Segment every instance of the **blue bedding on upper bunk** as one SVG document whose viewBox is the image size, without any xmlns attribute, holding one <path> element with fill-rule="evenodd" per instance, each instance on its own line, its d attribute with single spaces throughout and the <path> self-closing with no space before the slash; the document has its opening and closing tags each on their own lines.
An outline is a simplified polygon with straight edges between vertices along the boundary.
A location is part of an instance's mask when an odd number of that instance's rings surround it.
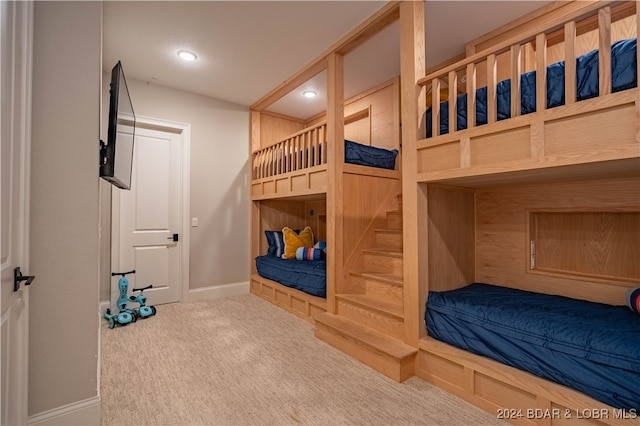
<svg viewBox="0 0 640 426">
<path fill-rule="evenodd" d="M 395 167 L 395 162 L 398 151 L 397 149 L 390 150 L 362 144 L 348 140 L 345 140 L 345 163 L 374 167 L 393 170 Z"/>
<path fill-rule="evenodd" d="M 344 158 L 345 163 L 393 170 L 395 169 L 395 163 L 398 152 L 397 148 L 391 150 L 363 144 L 345 139 Z M 306 164 L 306 154 L 304 158 L 305 167 L 309 167 L 315 165 L 315 148 L 311 147 L 311 164 Z M 301 150 L 298 157 L 301 164 L 303 163 L 303 153 Z M 319 158 L 322 154 L 322 144 L 318 145 Z"/>
<path fill-rule="evenodd" d="M 637 86 L 637 39 L 629 39 L 612 43 L 611 58 L 612 92 L 624 90 Z M 576 89 L 578 101 L 598 96 L 599 88 L 598 49 L 576 58 Z M 547 108 L 551 108 L 565 104 L 565 64 L 564 61 L 547 66 Z M 530 71 L 520 76 L 521 90 L 521 116 L 536 111 L 536 71 Z M 497 120 L 502 120 L 511 117 L 511 80 L 507 79 L 498 83 L 496 88 L 497 106 Z M 476 125 L 487 124 L 487 87 L 476 89 Z M 457 97 L 457 130 L 467 129 L 467 94 L 465 93 Z M 448 134 L 448 101 L 440 103 L 440 134 Z M 427 138 L 432 136 L 432 112 L 430 107 L 425 113 Z"/>
<path fill-rule="evenodd" d="M 260 276 L 277 282 L 284 285 L 318 297 L 326 298 L 326 261 L 322 260 L 312 260 L 314 261 L 285 259 L 274 256 L 264 255 L 255 258 L 257 270 Z"/>
<path fill-rule="evenodd" d="M 578 390 L 616 408 L 640 410 L 640 317 L 625 306 L 613 306 L 559 296 L 536 293 L 485 284 L 475 283 L 461 289 L 429 293 L 425 318 L 428 333 L 431 337 L 477 354 L 489 357 L 506 364 Z"/>
</svg>

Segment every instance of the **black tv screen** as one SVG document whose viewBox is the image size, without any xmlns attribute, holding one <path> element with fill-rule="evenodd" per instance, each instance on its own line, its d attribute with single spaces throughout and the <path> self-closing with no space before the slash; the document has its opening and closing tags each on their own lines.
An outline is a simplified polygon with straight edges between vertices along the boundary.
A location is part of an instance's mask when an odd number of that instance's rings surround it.
<svg viewBox="0 0 640 426">
<path fill-rule="evenodd" d="M 113 67 L 111 75 L 109 113 L 107 139 L 107 144 L 101 142 L 100 157 L 100 176 L 117 187 L 128 190 L 131 188 L 131 179 L 134 147 L 136 119 L 121 62 L 120 61 Z"/>
</svg>

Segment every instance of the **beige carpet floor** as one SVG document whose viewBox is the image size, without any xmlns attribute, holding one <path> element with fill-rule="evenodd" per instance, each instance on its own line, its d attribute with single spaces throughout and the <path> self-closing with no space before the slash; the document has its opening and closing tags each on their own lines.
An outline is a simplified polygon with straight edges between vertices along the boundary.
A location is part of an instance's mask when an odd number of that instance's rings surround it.
<svg viewBox="0 0 640 426">
<path fill-rule="evenodd" d="M 157 306 L 157 315 L 123 327 L 108 329 L 104 320 L 101 336 L 101 408 L 103 425 L 446 425 L 505 425 L 493 416 L 416 377 L 399 384 L 313 337 L 313 325 L 251 294 L 246 294 L 211 301 Z"/>
</svg>

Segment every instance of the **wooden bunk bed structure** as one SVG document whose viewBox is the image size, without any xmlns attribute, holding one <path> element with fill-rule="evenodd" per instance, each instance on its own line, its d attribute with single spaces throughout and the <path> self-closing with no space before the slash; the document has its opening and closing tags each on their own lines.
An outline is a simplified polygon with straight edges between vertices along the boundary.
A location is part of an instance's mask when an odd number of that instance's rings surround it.
<svg viewBox="0 0 640 426">
<path fill-rule="evenodd" d="M 410 1 L 401 5 L 403 112 L 404 273 L 405 287 L 413 290 L 406 301 L 407 342 L 419 348 L 415 374 L 493 413 L 505 408 L 526 414 L 529 408 L 563 416 L 507 416 L 504 420 L 524 424 L 559 424 L 567 421 L 564 410 L 606 409 L 610 417 L 585 420 L 597 424 L 637 424 L 637 419 L 615 419 L 611 408 L 579 392 L 484 357 L 454 347 L 429 336 L 423 322 L 429 292 L 457 289 L 478 282 L 623 306 L 627 289 L 638 285 L 637 243 L 624 243 L 625 235 L 638 236 L 640 211 L 640 97 L 638 87 L 611 93 L 611 43 L 622 38 L 637 38 L 638 18 L 635 2 L 578 2 L 554 3 L 467 44 L 466 56 L 432 72 L 424 69 L 424 3 Z M 509 77 L 513 89 L 521 74 L 530 69 L 543 70 L 559 59 L 566 62 L 564 105 L 548 108 L 540 101 L 535 112 L 521 116 L 519 89 L 511 90 L 511 119 L 497 120 L 498 81 Z M 441 88 L 446 86 L 454 93 L 465 92 L 470 111 L 475 110 L 477 88 L 487 86 L 487 124 L 475 125 L 473 113 L 467 117 L 467 128 L 440 134 Z M 591 99 L 577 101 L 575 59 L 591 49 L 599 49 L 599 92 Z M 448 96 L 448 129 L 456 129 L 458 96 Z M 546 73 L 536 72 L 536 99 L 546 99 Z M 424 116 L 431 108 L 432 137 L 426 138 Z M 609 225 L 599 227 L 580 220 L 596 215 Z M 600 246 L 597 256 L 588 244 L 595 234 Z M 619 259 L 622 264 L 614 271 L 610 269 Z M 428 90 L 432 93 L 430 106 L 426 101 Z M 576 232 L 571 238 L 562 232 Z"/>
<path fill-rule="evenodd" d="M 612 42 L 637 38 L 640 21 L 636 1 L 557 1 L 467 44 L 466 52 L 434 70 L 425 70 L 424 1 L 391 2 L 320 57 L 252 107 L 252 265 L 251 291 L 316 324 L 315 335 L 397 381 L 416 375 L 492 413 L 525 413 L 502 418 L 515 424 L 639 424 L 635 413 L 613 416 L 617 409 L 581 392 L 430 337 L 425 324 L 428 294 L 463 288 L 479 282 L 536 293 L 562 296 L 609 305 L 624 305 L 626 291 L 640 285 L 639 248 L 640 224 L 640 91 L 637 86 L 618 88 L 612 82 Z M 315 298 L 259 276 L 253 259 L 265 251 L 264 231 L 285 226 L 302 228 L 308 224 L 327 241 L 327 298 Z M 343 56 L 397 19 L 400 27 L 400 78 L 348 102 L 343 97 Z M 373 104 L 369 95 L 400 84 L 390 121 L 396 149 L 403 149 L 396 170 L 386 171 L 345 164 L 342 140 L 351 133 L 373 128 Z M 327 71 L 328 98 L 326 115 L 302 121 L 269 113 L 267 107 L 320 71 Z M 547 72 L 534 73 L 536 108 L 524 112 L 521 75 L 536 70 L 545 70 L 563 60 L 564 85 L 561 104 L 546 105 Z M 597 48 L 597 93 L 583 96 L 576 72 L 579 57 Z M 475 112 L 482 87 L 486 91 L 485 118 L 459 115 L 462 101 Z M 498 103 L 504 79 L 511 81 L 506 118 Z M 607 417 L 574 419 L 599 412 Z M 636 47 L 634 75 L 640 74 Z M 555 413 L 574 413 L 573 420 Z M 369 133 L 371 145 L 376 131 Z M 310 211 L 323 213 L 312 218 Z"/>
<path fill-rule="evenodd" d="M 400 102 L 400 82 L 398 76 L 348 99 L 344 95 L 344 57 L 367 41 L 371 37 L 398 19 L 399 9 L 396 3 L 385 7 L 314 61 L 252 106 L 251 162 L 252 168 L 251 195 L 252 202 L 251 291 L 293 313 L 312 322 L 329 312 L 326 329 L 336 320 L 366 316 L 377 319 L 381 328 L 392 328 L 398 344 L 414 358 L 417 349 L 403 343 L 401 260 L 401 205 Z M 310 226 L 317 240 L 326 240 L 326 297 L 313 296 L 259 275 L 254 259 L 268 250 L 264 232 L 279 230 L 286 226 L 296 230 Z M 299 90 L 302 84 L 325 73 L 327 81 L 326 112 L 310 117 L 290 117 L 269 110 L 272 105 L 292 92 Z M 398 152 L 393 169 L 382 168 L 346 162 L 347 139 L 363 146 Z"/>
</svg>

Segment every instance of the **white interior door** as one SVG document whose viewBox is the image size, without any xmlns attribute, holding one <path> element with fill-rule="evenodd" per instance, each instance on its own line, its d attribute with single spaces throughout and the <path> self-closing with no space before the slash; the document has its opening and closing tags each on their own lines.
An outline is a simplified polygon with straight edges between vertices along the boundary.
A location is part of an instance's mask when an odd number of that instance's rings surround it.
<svg viewBox="0 0 640 426">
<path fill-rule="evenodd" d="M 111 272 L 124 272 L 135 270 L 136 274 L 128 275 L 130 294 L 132 289 L 153 285 L 153 289 L 145 290 L 150 305 L 168 303 L 180 301 L 182 289 L 181 274 L 183 258 L 181 247 L 183 243 L 182 214 L 184 198 L 182 176 L 182 135 L 177 133 L 146 128 L 138 126 L 135 132 L 134 157 L 131 190 L 122 190 L 114 187 L 114 199 L 119 198 L 119 206 L 114 202 L 113 212 L 118 215 L 119 230 L 116 237 L 119 241 L 116 265 L 118 269 Z M 119 277 L 114 277 L 112 281 L 112 307 L 118 297 L 117 281 Z M 122 132 L 131 136 L 132 128 L 123 126 Z M 173 240 L 176 233 L 178 241 Z"/>
<path fill-rule="evenodd" d="M 1 193 L 0 197 L 1 225 L 0 231 L 1 307 L 0 355 L 1 360 L 0 391 L 0 421 L 2 425 L 27 423 L 28 375 L 28 323 L 29 293 L 26 281 L 18 280 L 19 288 L 14 287 L 16 267 L 26 276 L 28 269 L 28 199 L 29 195 L 28 172 L 30 139 L 30 106 L 31 52 L 33 12 L 32 3 L 0 0 L 0 100 L 0 159 Z"/>
</svg>

